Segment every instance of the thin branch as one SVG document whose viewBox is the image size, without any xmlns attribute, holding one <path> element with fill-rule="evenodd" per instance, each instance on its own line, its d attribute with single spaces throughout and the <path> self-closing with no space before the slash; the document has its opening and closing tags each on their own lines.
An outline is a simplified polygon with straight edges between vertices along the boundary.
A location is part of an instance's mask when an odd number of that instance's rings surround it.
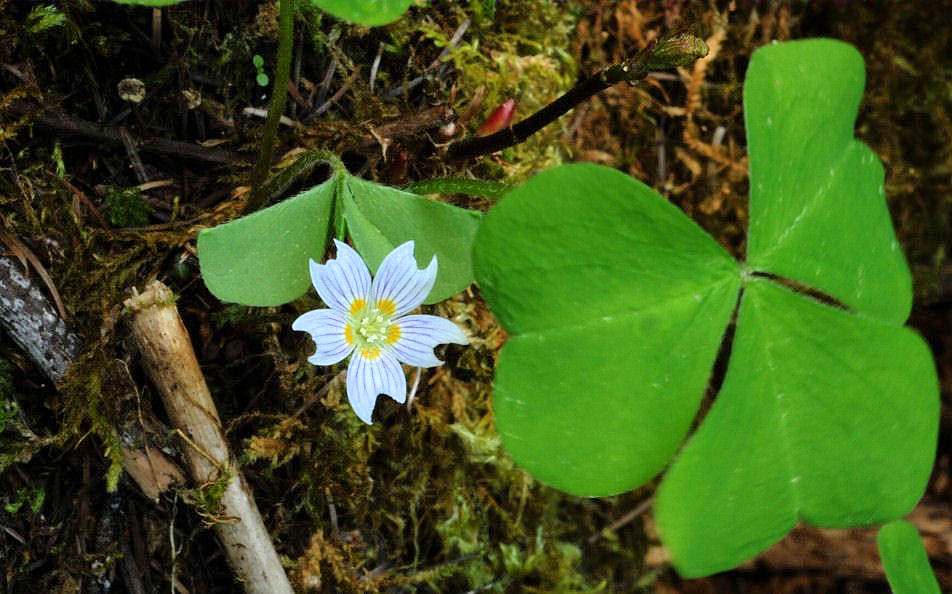
<svg viewBox="0 0 952 594">
<path fill-rule="evenodd" d="M 678 34 L 651 44 L 632 58 L 622 63 L 605 68 L 593 76 L 584 80 L 551 103 L 522 121 L 503 130 L 487 136 L 470 138 L 453 144 L 449 147 L 446 157 L 450 159 L 464 159 L 495 152 L 519 144 L 590 97 L 620 82 L 634 83 L 646 77 L 650 70 L 670 68 L 684 65 L 707 55 L 708 50 L 703 41 L 693 35 Z"/>
<path fill-rule="evenodd" d="M 99 125 L 89 121 L 74 117 L 60 110 L 37 107 L 26 101 L 16 101 L 11 106 L 11 112 L 28 116 L 42 125 L 69 134 L 74 134 L 117 145 L 124 143 L 118 128 Z M 214 148 L 209 148 L 196 144 L 159 138 L 153 138 L 145 140 L 136 140 L 136 147 L 139 151 L 164 154 L 215 163 L 227 164 L 242 160 L 242 156 L 235 152 Z"/>
</svg>

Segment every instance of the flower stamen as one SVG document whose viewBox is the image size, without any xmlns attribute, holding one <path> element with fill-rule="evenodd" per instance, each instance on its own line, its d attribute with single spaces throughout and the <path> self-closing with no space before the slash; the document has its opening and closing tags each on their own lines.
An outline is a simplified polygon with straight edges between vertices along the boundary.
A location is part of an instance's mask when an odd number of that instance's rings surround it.
<svg viewBox="0 0 952 594">
<path fill-rule="evenodd" d="M 393 344 L 396 340 L 390 340 L 394 326 L 391 321 L 391 317 L 377 307 L 371 307 L 363 306 L 356 314 L 352 313 L 348 327 L 353 326 L 354 330 L 351 335 L 356 341 L 357 345 L 364 353 L 371 349 L 377 349 L 381 346 Z M 347 334 L 347 328 L 345 328 L 345 339 Z M 395 331 L 399 334 L 399 329 Z"/>
</svg>

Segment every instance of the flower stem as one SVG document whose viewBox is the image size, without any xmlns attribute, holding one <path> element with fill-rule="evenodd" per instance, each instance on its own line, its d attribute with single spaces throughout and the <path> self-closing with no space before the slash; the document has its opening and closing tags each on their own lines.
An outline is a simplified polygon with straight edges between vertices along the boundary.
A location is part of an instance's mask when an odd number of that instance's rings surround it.
<svg viewBox="0 0 952 594">
<path fill-rule="evenodd" d="M 260 190 L 269 170 L 281 115 L 284 110 L 290 76 L 290 68 L 293 40 L 294 0 L 282 0 L 280 4 L 279 21 L 279 43 L 274 85 L 267 119 L 263 131 L 258 158 L 252 176 L 252 188 L 251 195 L 243 210 L 245 215 L 257 210 L 264 205 L 266 194 Z"/>
</svg>

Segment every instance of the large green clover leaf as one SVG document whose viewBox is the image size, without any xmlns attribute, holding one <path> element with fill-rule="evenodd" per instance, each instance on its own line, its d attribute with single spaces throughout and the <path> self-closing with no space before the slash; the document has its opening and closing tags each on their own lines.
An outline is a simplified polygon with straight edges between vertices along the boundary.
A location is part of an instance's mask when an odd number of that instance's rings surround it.
<svg viewBox="0 0 952 594">
<path fill-rule="evenodd" d="M 751 166 L 751 215 L 748 264 L 741 266 L 731 260 L 686 217 L 652 191 L 618 173 L 593 166 L 568 166 L 542 173 L 504 197 L 487 216 L 474 246 L 476 279 L 504 328 L 513 335 L 498 356 L 494 404 L 499 432 L 514 459 L 546 483 L 580 495 L 606 495 L 644 483 L 659 470 L 688 431 L 739 290 L 742 295 L 725 381 L 710 411 L 666 475 L 657 493 L 656 520 L 678 570 L 691 577 L 734 567 L 779 540 L 800 520 L 819 526 L 841 527 L 891 520 L 908 511 L 922 494 L 934 455 L 938 415 L 937 381 L 929 350 L 919 336 L 902 327 L 910 309 L 910 274 L 897 245 L 882 194 L 883 169 L 871 151 L 851 136 L 862 85 L 862 60 L 852 47 L 827 39 L 762 47 L 752 58 L 744 91 Z M 842 305 L 832 305 L 786 287 L 784 278 L 828 296 Z"/>
<path fill-rule="evenodd" d="M 927 347 L 913 331 L 867 316 L 855 315 L 795 293 L 766 279 L 754 279 L 745 286 L 727 375 L 713 408 L 664 478 L 656 497 L 655 516 L 664 540 L 681 574 L 689 578 L 732 568 L 781 539 L 800 520 L 823 527 L 865 525 L 891 520 L 907 513 L 920 497 L 930 473 L 937 434 L 936 373 Z"/>
<path fill-rule="evenodd" d="M 314 0 L 315 5 L 337 18 L 350 22 L 367 26 L 378 26 L 387 24 L 397 19 L 405 13 L 413 0 Z"/>
<path fill-rule="evenodd" d="M 439 266 L 437 281 L 425 303 L 443 300 L 464 289 L 472 282 L 471 246 L 481 218 L 480 214 L 357 178 L 340 171 L 325 183 L 256 213 L 201 232 L 197 241 L 202 275 L 208 289 L 221 300 L 256 306 L 275 306 L 292 301 L 305 293 L 309 285 L 308 260 L 322 261 L 332 220 L 342 218 L 346 223 L 355 244 L 373 271 L 395 246 L 412 239 L 416 242 L 415 256 L 422 268 L 436 254 Z"/>
<path fill-rule="evenodd" d="M 772 45 L 757 50 L 751 60 L 744 85 L 744 109 L 750 159 L 750 221 L 747 258 L 750 267 L 802 282 L 831 296 L 846 305 L 896 323 L 903 323 L 910 313 L 912 291 L 909 270 L 897 243 L 883 195 L 883 169 L 876 155 L 853 136 L 853 127 L 864 84 L 863 58 L 852 46 L 833 40 L 819 39 Z"/>
<path fill-rule="evenodd" d="M 577 494 L 602 495 L 629 490 L 654 476 L 677 449 L 695 414 L 737 296 L 740 280 L 738 264 L 699 227 L 650 188 L 615 170 L 579 163 L 543 172 L 509 194 L 487 217 L 477 236 L 474 260 L 481 290 L 504 327 L 514 335 L 502 349 L 497 363 L 494 404 L 497 427 L 505 446 L 517 461 L 545 483 Z"/>
</svg>

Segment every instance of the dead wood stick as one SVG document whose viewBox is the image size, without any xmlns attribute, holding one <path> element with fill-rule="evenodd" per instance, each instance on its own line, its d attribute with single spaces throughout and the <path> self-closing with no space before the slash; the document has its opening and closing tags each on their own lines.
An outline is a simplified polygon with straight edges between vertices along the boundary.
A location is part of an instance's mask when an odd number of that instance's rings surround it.
<svg viewBox="0 0 952 594">
<path fill-rule="evenodd" d="M 30 358 L 48 379 L 56 383 L 64 377 L 71 361 L 78 352 L 80 344 L 78 337 L 70 331 L 53 306 L 36 285 L 23 274 L 21 265 L 13 259 L 0 256 L 0 324 L 13 340 Z"/>
<path fill-rule="evenodd" d="M 132 331 L 147 372 L 160 393 L 169 416 L 184 437 L 187 459 L 195 481 L 200 485 L 223 480 L 228 482 L 220 500 L 222 514 L 239 521 L 214 524 L 216 531 L 223 545 L 232 568 L 249 594 L 293 594 L 291 588 L 250 491 L 239 470 L 236 460 L 230 454 L 217 411 L 195 356 L 192 345 L 176 307 L 171 291 L 159 281 L 152 281 L 141 295 L 135 295 L 124 303 L 132 315 Z"/>
<path fill-rule="evenodd" d="M 72 361 L 79 353 L 81 340 L 58 315 L 55 308 L 32 280 L 23 275 L 22 265 L 13 259 L 0 256 L 0 325 L 40 371 L 45 376 L 55 384 L 64 378 Z M 123 455 L 123 467 L 147 496 L 154 501 L 172 484 L 180 482 L 181 472 L 176 464 L 170 460 L 156 447 L 151 445 L 144 427 L 137 422 L 125 423 L 117 418 L 116 427 L 122 426 L 119 436 Z M 131 384 L 132 378 L 127 376 L 127 383 Z"/>
<path fill-rule="evenodd" d="M 116 128 L 101 125 L 71 116 L 59 110 L 53 109 L 43 109 L 24 101 L 15 101 L 10 107 L 12 112 L 21 115 L 32 114 L 36 121 L 44 126 L 68 134 L 74 134 L 118 145 L 124 143 L 121 134 Z M 228 164 L 243 160 L 240 154 L 222 149 L 206 147 L 196 144 L 160 138 L 149 138 L 151 139 L 138 141 L 135 145 L 138 151 L 171 155 L 208 162 Z"/>
</svg>

